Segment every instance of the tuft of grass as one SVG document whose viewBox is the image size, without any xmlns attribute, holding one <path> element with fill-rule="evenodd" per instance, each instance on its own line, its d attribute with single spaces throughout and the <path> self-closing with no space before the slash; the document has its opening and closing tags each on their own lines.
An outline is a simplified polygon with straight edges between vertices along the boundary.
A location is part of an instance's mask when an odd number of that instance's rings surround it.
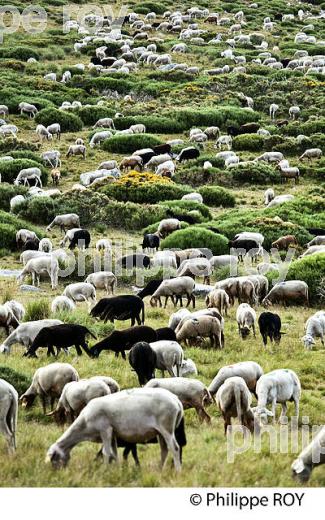
<svg viewBox="0 0 325 520">
<path fill-rule="evenodd" d="M 47 300 L 43 299 L 39 299 L 39 300 L 32 301 L 28 303 L 26 310 L 25 321 L 33 321 L 45 319 L 49 318 L 50 314 L 50 310 L 49 303 Z"/>
</svg>

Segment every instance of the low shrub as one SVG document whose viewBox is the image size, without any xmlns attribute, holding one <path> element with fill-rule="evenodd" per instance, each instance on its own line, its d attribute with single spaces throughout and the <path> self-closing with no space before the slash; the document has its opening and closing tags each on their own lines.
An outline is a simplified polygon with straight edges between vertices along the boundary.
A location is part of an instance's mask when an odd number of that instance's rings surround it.
<svg viewBox="0 0 325 520">
<path fill-rule="evenodd" d="M 76 113 L 85 125 L 89 126 L 93 126 L 99 119 L 106 118 L 113 118 L 115 113 L 113 109 L 107 107 L 101 106 L 84 106 L 76 111 Z"/>
<path fill-rule="evenodd" d="M 185 128 L 181 121 L 178 121 L 172 118 L 164 117 L 157 115 L 153 115 L 145 116 L 137 115 L 135 116 L 130 116 L 119 118 L 115 120 L 115 125 L 118 130 L 121 130 L 129 128 L 132 125 L 140 123 L 145 125 L 147 133 L 170 134 L 181 133 Z"/>
<path fill-rule="evenodd" d="M 274 183 L 280 183 L 280 175 L 279 171 L 275 168 L 263 162 L 255 162 L 248 165 L 240 165 L 240 164 L 236 167 L 231 169 L 231 174 L 233 178 L 236 182 L 243 183 L 265 184 Z"/>
<path fill-rule="evenodd" d="M 40 148 L 40 144 L 38 143 L 34 143 L 17 139 L 7 138 L 7 139 L 0 141 L 0 152 L 6 153 L 10 152 L 11 156 L 13 151 L 30 151 L 28 150 L 34 151 L 38 150 Z"/>
<path fill-rule="evenodd" d="M 189 108 L 187 109 L 182 109 L 170 114 L 170 117 L 174 117 L 184 125 L 188 129 L 197 126 L 217 126 L 223 128 L 227 128 L 227 126 L 239 126 L 246 123 L 258 121 L 260 117 L 258 113 L 253 111 L 249 111 L 242 108 L 229 106 L 223 106 L 213 109 L 209 108 L 198 110 Z"/>
<path fill-rule="evenodd" d="M 325 276 L 325 255 L 321 253 L 302 258 L 293 262 L 290 266 L 287 275 L 287 280 L 301 280 L 306 282 L 309 288 L 309 296 L 310 302 L 315 304 L 319 303 L 319 297 L 318 290 Z"/>
<path fill-rule="evenodd" d="M 47 126 L 53 123 L 59 123 L 61 127 L 61 132 L 76 132 L 82 130 L 83 125 L 81 119 L 76 115 L 66 111 L 52 108 L 48 108 L 40 111 L 35 118 L 36 123 L 39 123 Z"/>
<path fill-rule="evenodd" d="M 40 168 L 41 172 L 41 179 L 43 184 L 45 185 L 47 184 L 48 176 L 47 169 L 38 162 L 28 159 L 15 159 L 12 161 L 0 161 L 0 171 L 1 177 L 3 182 L 13 183 L 19 173 L 22 169 L 34 167 Z"/>
<path fill-rule="evenodd" d="M 149 134 L 137 134 L 125 135 L 116 135 L 106 140 L 102 144 L 102 149 L 107 152 L 124 154 L 128 153 L 132 153 L 139 149 L 146 148 L 150 148 L 163 143 L 156 136 Z"/>
<path fill-rule="evenodd" d="M 0 211 L 0 249 L 7 249 L 13 251 L 17 249 L 15 237 L 16 233 L 19 229 L 27 228 L 36 233 L 39 238 L 43 238 L 44 236 L 42 230 L 21 219 L 17 218 L 16 216 L 11 214 L 4 211 Z"/>
<path fill-rule="evenodd" d="M 233 150 L 238 151 L 259 151 L 263 149 L 264 143 L 264 138 L 262 135 L 254 134 L 244 134 L 236 136 L 233 140 Z"/>
<path fill-rule="evenodd" d="M 220 207 L 218 206 L 227 207 L 235 207 L 235 198 L 233 194 L 229 191 L 219 187 L 202 186 L 197 191 L 202 195 L 204 204 L 209 206 Z"/>
<path fill-rule="evenodd" d="M 27 188 L 20 186 L 16 186 L 6 183 L 1 183 L 0 186 L 0 210 L 6 211 L 10 211 L 10 199 L 19 194 L 24 196 L 27 192 Z"/>
<path fill-rule="evenodd" d="M 201 227 L 191 226 L 188 229 L 179 230 L 174 232 L 162 241 L 161 246 L 162 249 L 175 249 L 198 248 L 203 248 L 208 249 L 215 255 L 227 254 L 229 251 L 227 238 L 221 234 L 217 234 Z"/>
<path fill-rule="evenodd" d="M 184 195 L 191 191 L 189 188 L 181 186 L 172 182 L 162 182 L 161 176 L 158 182 L 144 182 L 136 185 L 119 182 L 108 184 L 101 189 L 104 194 L 119 201 L 126 202 L 128 201 L 138 203 L 150 203 L 154 204 L 166 200 L 179 199 Z"/>
<path fill-rule="evenodd" d="M 168 217 L 178 218 L 179 220 L 183 220 L 191 224 L 198 222 L 202 222 L 210 220 L 213 217 L 208 207 L 203 204 L 197 202 L 185 200 L 178 200 L 176 201 L 162 201 L 160 206 L 167 208 L 166 212 Z"/>
<path fill-rule="evenodd" d="M 21 395 L 27 390 L 31 383 L 31 378 L 22 373 L 15 370 L 10 367 L 6 366 L 0 366 L 0 378 L 3 379 L 9 383 L 15 388 L 19 395 Z"/>
<path fill-rule="evenodd" d="M 48 224 L 53 220 L 57 213 L 58 208 L 58 204 L 54 198 L 48 197 L 33 197 L 26 200 L 14 208 L 14 213 L 19 217 L 27 220 L 36 224 L 40 224 L 44 225 L 44 222 Z"/>
</svg>

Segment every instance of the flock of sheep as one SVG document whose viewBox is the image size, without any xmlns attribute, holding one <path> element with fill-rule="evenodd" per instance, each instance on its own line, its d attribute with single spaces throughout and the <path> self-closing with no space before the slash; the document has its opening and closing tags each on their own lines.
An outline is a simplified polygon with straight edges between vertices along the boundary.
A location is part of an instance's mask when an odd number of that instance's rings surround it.
<svg viewBox="0 0 325 520">
<path fill-rule="evenodd" d="M 116 294 L 118 276 L 112 271 L 91 272 L 83 282 L 69 284 L 51 303 L 51 313 L 74 310 L 85 302 L 92 318 L 111 322 L 131 320 L 131 327 L 113 332 L 90 348 L 85 337 L 94 334 L 85 327 L 51 319 L 24 322 L 25 309 L 20 302 L 13 300 L 0 305 L 0 327 L 4 328 L 7 336 L 0 346 L 0 352 L 10 355 L 12 345 L 21 344 L 25 349 L 25 357 L 36 357 L 38 349 L 46 348 L 48 355 L 68 354 L 73 348 L 95 359 L 106 349 L 126 359 L 125 351 L 129 351 L 129 365 L 136 373 L 141 388 L 121 389 L 119 383 L 110 377 L 101 375 L 81 380 L 76 369 L 69 363 L 53 362 L 36 370 L 31 385 L 20 397 L 21 405 L 29 409 L 39 397 L 44 410 L 59 424 L 69 423 L 67 429 L 48 450 L 47 458 L 55 468 L 68 465 L 71 449 L 82 441 L 94 441 L 102 446 L 98 455 L 108 462 L 117 459 L 117 447 L 124 447 L 124 459 L 130 452 L 138 465 L 137 443 L 160 442 L 162 467 L 169 451 L 172 455 L 175 469 L 181 470 L 183 449 L 186 445 L 186 424 L 184 410 L 194 407 L 201 421 L 212 421 L 205 407 L 216 404 L 224 421 L 225 434 L 231 430 L 231 420 L 236 417 L 243 428 L 258 436 L 268 417 L 276 418 L 276 404 L 282 405 L 281 417 L 287 415 L 287 402 L 294 401 L 295 416 L 298 420 L 301 389 L 299 377 L 294 371 L 282 367 L 267 373 L 255 361 L 244 361 L 220 368 L 208 387 L 201 382 L 194 361 L 186 358 L 183 348 L 209 340 L 212 349 L 228 348 L 224 329 L 229 309 L 235 305 L 239 338 L 244 340 L 259 329 L 264 345 L 281 342 L 281 317 L 268 309 L 275 305 L 299 304 L 309 308 L 309 287 L 303 280 L 283 281 L 270 288 L 266 272 L 279 269 L 278 264 L 262 263 L 264 235 L 240 230 L 229 243 L 229 255 L 207 256 L 200 249 L 160 250 L 160 240 L 182 227 L 179 219 L 169 218 L 161 221 L 155 233 L 144 234 L 142 246 L 143 251 L 115 259 L 120 267 L 149 269 L 153 266 L 175 269 L 175 278 L 153 279 L 143 288 L 134 287 L 134 294 Z M 145 16 L 129 13 L 125 22 L 137 34 L 113 40 L 120 45 L 119 56 L 107 57 L 105 45 L 97 48 L 88 65 L 89 70 L 96 68 L 101 75 L 134 74 L 143 66 L 166 72 L 181 70 L 191 77 L 202 73 L 209 76 L 246 72 L 246 56 L 237 54 L 236 45 L 251 43 L 253 34 L 240 34 L 246 25 L 244 11 L 225 16 L 194 6 L 184 13 L 167 11 L 158 24 L 155 12 Z M 80 182 L 71 189 L 84 191 L 104 178 L 119 179 L 126 170 L 153 171 L 158 175 L 173 177 L 180 163 L 197 158 L 207 142 L 213 140 L 217 158 L 222 159 L 227 170 L 261 161 L 277 165 L 283 181 L 299 181 L 300 172 L 278 151 L 265 152 L 245 163 L 232 149 L 233 138 L 240 132 L 268 136 L 270 132 L 256 123 L 247 123 L 237 129 L 230 126 L 225 134 L 216 126 L 190 129 L 188 137 L 191 145 L 187 147 L 183 139 L 172 139 L 151 149 L 140 149 L 118 162 L 111 159 L 100 163 L 97 168 L 80 174 Z M 49 236 L 40 240 L 32 230 L 20 229 L 15 236 L 23 269 L 17 278 L 18 284 L 31 275 L 33 285 L 40 285 L 41 276 L 48 275 L 53 291 L 59 288 L 60 265 L 68 263 L 74 249 L 88 248 L 92 239 L 90 231 L 81 227 L 79 214 L 58 214 L 46 227 L 48 234 L 57 226 L 64 235 L 57 250 Z M 202 20 L 229 28 L 226 41 L 224 33 L 219 33 L 207 44 L 216 46 L 225 41 L 229 47 L 220 56 L 235 64 L 202 71 L 196 66 L 173 62 L 173 55 L 188 53 L 188 44 L 205 45 L 204 34 L 197 21 Z M 40 167 L 21 169 L 13 183 L 29 187 L 27 197 L 58 195 L 61 178 L 61 152 L 52 148 L 41 153 L 43 163 L 50 167 L 54 189 L 43 190 Z M 116 113 L 114 118 L 101 118 L 93 126 L 94 133 L 86 144 L 80 136 L 67 148 L 66 157 L 87 157 L 87 144 L 92 150 L 115 135 L 147 133 L 145 125 L 137 122 L 125 130 L 116 130 L 115 123 L 124 114 Z M 284 63 L 271 56 L 265 34 L 260 33 L 259 57 L 252 61 L 263 67 L 321 73 L 325 73 L 325 56 L 309 56 L 308 51 L 298 50 Z M 19 397 L 14 387 L 2 378 L 0 384 L 0 432 L 5 436 L 10 451 L 15 451 Z M 325 426 L 292 465 L 293 472 L 302 480 L 308 480 L 315 463 L 313 454 L 320 451 L 319 463 L 325 462 L 321 449 L 325 441 Z M 317 311 L 308 318 L 302 340 L 305 348 L 312 349 L 318 338 L 325 347 L 325 311 Z M 151 307 L 167 307 L 168 301 L 181 308 L 172 313 L 166 326 L 156 330 L 146 325 L 144 298 L 149 297 Z M 245 257 L 258 262 L 256 275 L 231 276 L 211 285 L 211 277 L 217 268 L 238 266 Z M 177 35 L 180 41 L 171 48 L 171 53 L 159 54 L 156 43 L 136 47 L 137 40 L 148 40 L 153 30 Z M 61 125 L 53 120 L 50 125 L 35 124 L 35 131 L 42 144 L 61 138 Z M 76 52 L 94 43 L 102 34 L 89 35 L 84 27 L 74 20 L 67 22 L 67 28 L 77 30 L 80 37 L 74 46 Z M 8 122 L 9 108 L 0 104 L 0 138 L 17 138 L 18 127 Z M 307 36 L 314 17 L 299 8 L 297 18 L 306 21 L 306 27 L 295 35 L 294 43 L 315 43 L 313 36 Z M 292 200 L 292 194 L 275 195 L 273 187 L 265 191 L 265 206 L 273 207 Z M 325 236 L 317 233 L 301 256 L 325 252 Z M 282 252 L 297 245 L 296 236 L 279 236 L 272 246 Z M 112 242 L 104 235 L 94 244 L 99 254 L 112 255 Z M 323 156 L 320 147 L 305 148 L 299 160 L 318 160 Z M 32 103 L 21 102 L 18 107 L 20 114 L 35 118 L 39 110 Z M 65 71 L 61 79 L 51 70 L 43 78 L 48 81 L 70 83 L 71 71 Z M 294 105 L 288 109 L 288 119 L 299 120 L 302 108 Z M 78 101 L 63 103 L 59 110 L 73 111 L 83 105 Z M 254 110 L 254 99 L 240 93 L 247 111 Z M 262 31 L 273 31 L 277 22 L 265 17 Z M 24 200 L 25 196 L 17 195 L 10 200 L 11 211 Z M 194 191 L 182 198 L 202 203 L 202 196 Z M 280 105 L 271 103 L 268 115 L 273 122 Z M 155 370 L 167 371 L 170 377 L 155 378 Z M 196 301 L 203 297 L 206 308 L 195 310 Z M 257 316 L 256 307 L 261 304 L 267 309 Z M 295 20 L 295 15 L 285 14 L 281 20 Z M 301 144 L 307 137 L 301 134 L 295 138 Z M 13 156 L 1 156 L 0 161 L 12 161 Z M 185 145 L 179 153 L 174 153 L 174 146 Z M 202 167 L 207 170 L 213 165 L 207 160 Z M 85 71 L 85 65 L 81 63 L 73 66 Z M 257 399 L 256 407 L 252 407 L 252 394 Z M 99 291 L 105 291 L 105 297 L 97 298 Z M 254 10 L 258 5 L 253 3 L 246 7 Z M 105 18 L 104 23 L 109 29 L 110 23 Z M 132 101 L 132 96 L 126 96 L 125 101 Z"/>
</svg>

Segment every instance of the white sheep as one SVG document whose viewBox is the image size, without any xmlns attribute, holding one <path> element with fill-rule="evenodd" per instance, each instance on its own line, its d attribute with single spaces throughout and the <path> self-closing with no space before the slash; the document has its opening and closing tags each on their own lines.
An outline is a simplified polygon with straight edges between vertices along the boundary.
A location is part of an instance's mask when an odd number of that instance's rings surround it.
<svg viewBox="0 0 325 520">
<path fill-rule="evenodd" d="M 325 334 L 325 311 L 318 311 L 308 319 L 305 325 L 305 334 L 302 339 L 303 343 L 306 349 L 311 349 L 314 344 L 315 346 L 315 339 L 319 337 L 324 348 L 325 346 L 324 338 Z"/>
<path fill-rule="evenodd" d="M 256 318 L 256 313 L 254 309 L 247 303 L 241 303 L 237 309 L 236 315 L 236 319 L 238 326 L 238 330 L 239 334 L 243 339 L 247 337 L 251 328 L 253 331 L 254 337 L 256 337 L 255 328 Z"/>
<path fill-rule="evenodd" d="M 272 188 L 268 188 L 264 193 L 264 201 L 265 205 L 267 205 L 274 199 L 275 195 L 274 190 Z"/>
<path fill-rule="evenodd" d="M 259 417 L 262 422 L 267 422 L 267 417 L 272 416 L 275 422 L 276 404 L 279 403 L 282 405 L 282 411 L 281 416 L 285 416 L 287 411 L 287 401 L 294 401 L 295 407 L 295 415 L 298 419 L 299 413 L 299 403 L 301 392 L 301 387 L 299 379 L 297 375 L 294 371 L 287 369 L 278 369 L 261 376 L 258 381 L 256 387 L 256 392 L 258 400 L 257 407 L 254 409 L 254 413 Z M 271 412 L 265 407 L 269 404 L 272 404 L 272 410 Z"/>
<path fill-rule="evenodd" d="M 53 247 L 51 240 L 47 238 L 44 238 L 40 240 L 39 245 L 39 251 L 45 252 L 48 253 L 52 251 Z"/>
<path fill-rule="evenodd" d="M 9 453 L 15 452 L 16 448 L 16 435 L 18 412 L 18 394 L 16 390 L 13 386 L 3 379 L 0 379 L 0 433 L 2 433 L 7 441 Z"/>
<path fill-rule="evenodd" d="M 167 371 L 171 377 L 179 377 L 180 373 L 180 369 L 184 358 L 183 348 L 176 341 L 166 340 L 161 340 L 154 342 L 150 343 L 151 348 L 153 349 L 156 354 L 156 367 L 154 368 L 161 370 L 164 378 L 164 373 L 167 369 Z"/>
<path fill-rule="evenodd" d="M 181 200 L 188 200 L 200 203 L 201 205 L 203 202 L 203 198 L 201 194 L 197 192 L 191 192 L 193 193 L 189 193 L 182 196 Z"/>
<path fill-rule="evenodd" d="M 66 296 L 60 295 L 56 297 L 52 300 L 51 307 L 51 311 L 52 313 L 56 313 L 62 311 L 73 311 L 76 307 L 75 303 L 69 298 Z"/>
<path fill-rule="evenodd" d="M 88 302 L 89 299 L 94 303 L 96 303 L 96 291 L 93 285 L 89 283 L 83 282 L 79 282 L 70 284 L 64 289 L 63 295 L 66 296 L 75 302 Z"/>
<path fill-rule="evenodd" d="M 183 341 L 187 344 L 199 338 L 210 337 L 210 344 L 211 348 L 223 348 L 224 344 L 222 335 L 223 325 L 219 319 L 210 315 L 203 315 L 194 318 L 190 317 L 184 321 L 182 325 L 180 323 L 176 331 L 176 337 L 179 342 Z"/>
<path fill-rule="evenodd" d="M 169 296 L 176 305 L 179 298 L 182 303 L 182 296 L 186 295 L 188 302 L 187 307 L 192 301 L 193 309 L 195 305 L 195 298 L 193 293 L 195 286 L 195 282 L 191 277 L 187 276 L 183 276 L 178 278 L 170 279 L 163 280 L 159 287 L 153 294 L 150 300 L 151 306 L 156 307 L 158 302 L 161 308 L 162 304 L 161 297 L 165 297 L 165 307 L 166 307 Z M 176 295 L 176 303 L 174 298 Z"/>
<path fill-rule="evenodd" d="M 274 120 L 275 118 L 276 113 L 279 109 L 279 105 L 278 105 L 274 103 L 272 103 L 269 108 L 269 114 L 271 119 Z"/>
<path fill-rule="evenodd" d="M 221 386 L 228 378 L 232 377 L 237 376 L 244 379 L 248 387 L 251 392 L 255 393 L 256 386 L 258 379 L 264 374 L 262 367 L 257 363 L 253 361 L 245 361 L 230 365 L 221 367 L 218 372 L 210 384 L 208 388 L 211 394 L 215 395 Z"/>
<path fill-rule="evenodd" d="M 117 278 L 112 272 L 108 271 L 100 271 L 88 275 L 85 282 L 91 284 L 97 289 L 101 289 L 105 290 L 107 294 L 111 294 L 114 295 L 114 290 L 117 284 Z"/>
<path fill-rule="evenodd" d="M 32 321 L 20 324 L 6 339 L 0 346 L 0 352 L 4 353 L 9 354 L 12 346 L 16 344 L 22 344 L 27 349 L 29 348 L 40 330 L 44 327 L 48 327 L 62 324 L 62 321 L 54 319 L 46 319 L 40 320 Z"/>
<path fill-rule="evenodd" d="M 10 211 L 12 212 L 17 207 L 25 201 L 25 197 L 22 195 L 16 195 L 10 199 Z"/>
<path fill-rule="evenodd" d="M 258 426 L 251 407 L 252 399 L 251 394 L 246 384 L 245 380 L 238 376 L 234 376 L 226 379 L 226 380 L 219 388 L 216 395 L 216 401 L 223 416 L 224 422 L 224 430 L 226 435 L 227 433 L 228 427 L 231 427 L 231 417 L 237 417 L 241 425 L 247 428 L 252 433 L 256 432 L 257 434 Z"/>
<path fill-rule="evenodd" d="M 313 148 L 311 149 L 307 149 L 299 158 L 300 161 L 304 161 L 302 160 L 307 159 L 311 160 L 315 158 L 319 159 L 322 155 L 322 150 L 319 148 Z"/>
<path fill-rule="evenodd" d="M 33 258 L 28 261 L 20 274 L 17 278 L 17 282 L 19 283 L 23 280 L 25 276 L 31 274 L 32 278 L 32 285 L 34 286 L 36 280 L 38 287 L 40 284 L 40 276 L 46 272 L 50 278 L 51 282 L 51 288 L 53 289 L 57 288 L 58 284 L 58 275 L 59 267 L 57 259 L 51 255 L 47 256 L 44 255 L 37 258 Z"/>
<path fill-rule="evenodd" d="M 217 308 L 222 316 L 225 314 L 227 317 L 228 310 L 230 307 L 230 302 L 228 294 L 222 289 L 214 289 L 207 295 L 205 301 L 207 308 Z"/>
</svg>

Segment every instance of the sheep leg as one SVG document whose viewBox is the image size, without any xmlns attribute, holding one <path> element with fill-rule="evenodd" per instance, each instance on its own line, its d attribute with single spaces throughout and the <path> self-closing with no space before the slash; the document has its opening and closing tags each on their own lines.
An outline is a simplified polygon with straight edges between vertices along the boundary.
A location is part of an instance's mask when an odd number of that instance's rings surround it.
<svg viewBox="0 0 325 520">
<path fill-rule="evenodd" d="M 170 296 L 166 296 L 165 299 L 164 309 L 165 308 L 166 308 L 169 297 Z M 172 299 L 173 301 L 173 298 Z M 174 301 L 173 302 L 174 304 Z M 175 304 L 174 305 L 175 307 Z"/>
<path fill-rule="evenodd" d="M 106 429 L 101 431 L 100 436 L 102 440 L 103 444 L 103 451 L 102 451 L 105 462 L 109 463 L 116 460 L 116 456 L 115 456 L 112 444 L 113 444 L 113 429 L 111 426 Z"/>
<path fill-rule="evenodd" d="M 256 338 L 255 324 L 252 325 L 252 326 L 254 338 Z"/>
<path fill-rule="evenodd" d="M 13 453 L 14 452 L 16 447 L 15 444 L 15 437 L 13 433 L 10 430 L 7 423 L 6 419 L 7 418 L 3 416 L 1 417 L 0 418 L 0 431 L 4 436 L 6 440 L 8 445 L 8 449 L 9 453 Z"/>
<path fill-rule="evenodd" d="M 205 410 L 202 405 L 196 407 L 196 411 L 198 415 L 202 422 L 203 421 L 205 420 L 207 423 L 211 423 L 211 418 L 207 412 Z"/>
<path fill-rule="evenodd" d="M 127 461 L 128 455 L 131 452 L 136 465 L 136 466 L 140 466 L 140 464 L 137 453 L 137 445 L 135 444 L 131 444 L 131 443 L 127 446 L 126 446 L 123 452 L 123 458 L 126 462 Z"/>
<path fill-rule="evenodd" d="M 287 405 L 285 401 L 283 404 L 282 402 L 282 409 L 280 417 L 280 420 L 283 416 L 284 418 L 287 414 Z"/>
<path fill-rule="evenodd" d="M 228 426 L 231 427 L 231 418 L 223 413 L 224 423 L 224 434 L 227 435 Z"/>
<path fill-rule="evenodd" d="M 191 297 L 189 293 L 186 293 L 187 301 L 186 307 L 188 307 L 190 305 L 191 301 Z"/>
<path fill-rule="evenodd" d="M 89 357 L 91 357 L 91 353 L 88 347 L 88 344 L 86 342 L 85 340 L 85 342 L 81 344 L 81 346 L 85 352 Z"/>
<path fill-rule="evenodd" d="M 273 398 L 272 405 L 273 421 L 273 423 L 275 423 L 276 413 L 276 398 Z"/>
<path fill-rule="evenodd" d="M 161 469 L 163 469 L 165 464 L 168 453 L 168 449 L 165 440 L 161 434 L 158 434 L 159 444 L 160 444 L 161 456 Z"/>
<path fill-rule="evenodd" d="M 299 398 L 295 398 L 294 400 L 295 406 L 295 415 L 298 419 L 299 415 Z"/>
<path fill-rule="evenodd" d="M 126 355 L 124 350 L 121 350 L 121 355 L 124 360 L 126 360 Z"/>
<path fill-rule="evenodd" d="M 51 410 L 55 409 L 54 408 L 55 400 L 56 400 L 54 396 L 51 396 L 50 401 Z"/>
<path fill-rule="evenodd" d="M 46 415 L 47 409 L 47 402 L 46 395 L 42 394 L 40 397 L 42 405 L 44 415 L 45 413 Z"/>
<path fill-rule="evenodd" d="M 82 351 L 79 345 L 79 344 L 76 343 L 74 346 L 75 346 L 76 350 L 78 356 L 81 356 L 82 355 Z"/>
</svg>

